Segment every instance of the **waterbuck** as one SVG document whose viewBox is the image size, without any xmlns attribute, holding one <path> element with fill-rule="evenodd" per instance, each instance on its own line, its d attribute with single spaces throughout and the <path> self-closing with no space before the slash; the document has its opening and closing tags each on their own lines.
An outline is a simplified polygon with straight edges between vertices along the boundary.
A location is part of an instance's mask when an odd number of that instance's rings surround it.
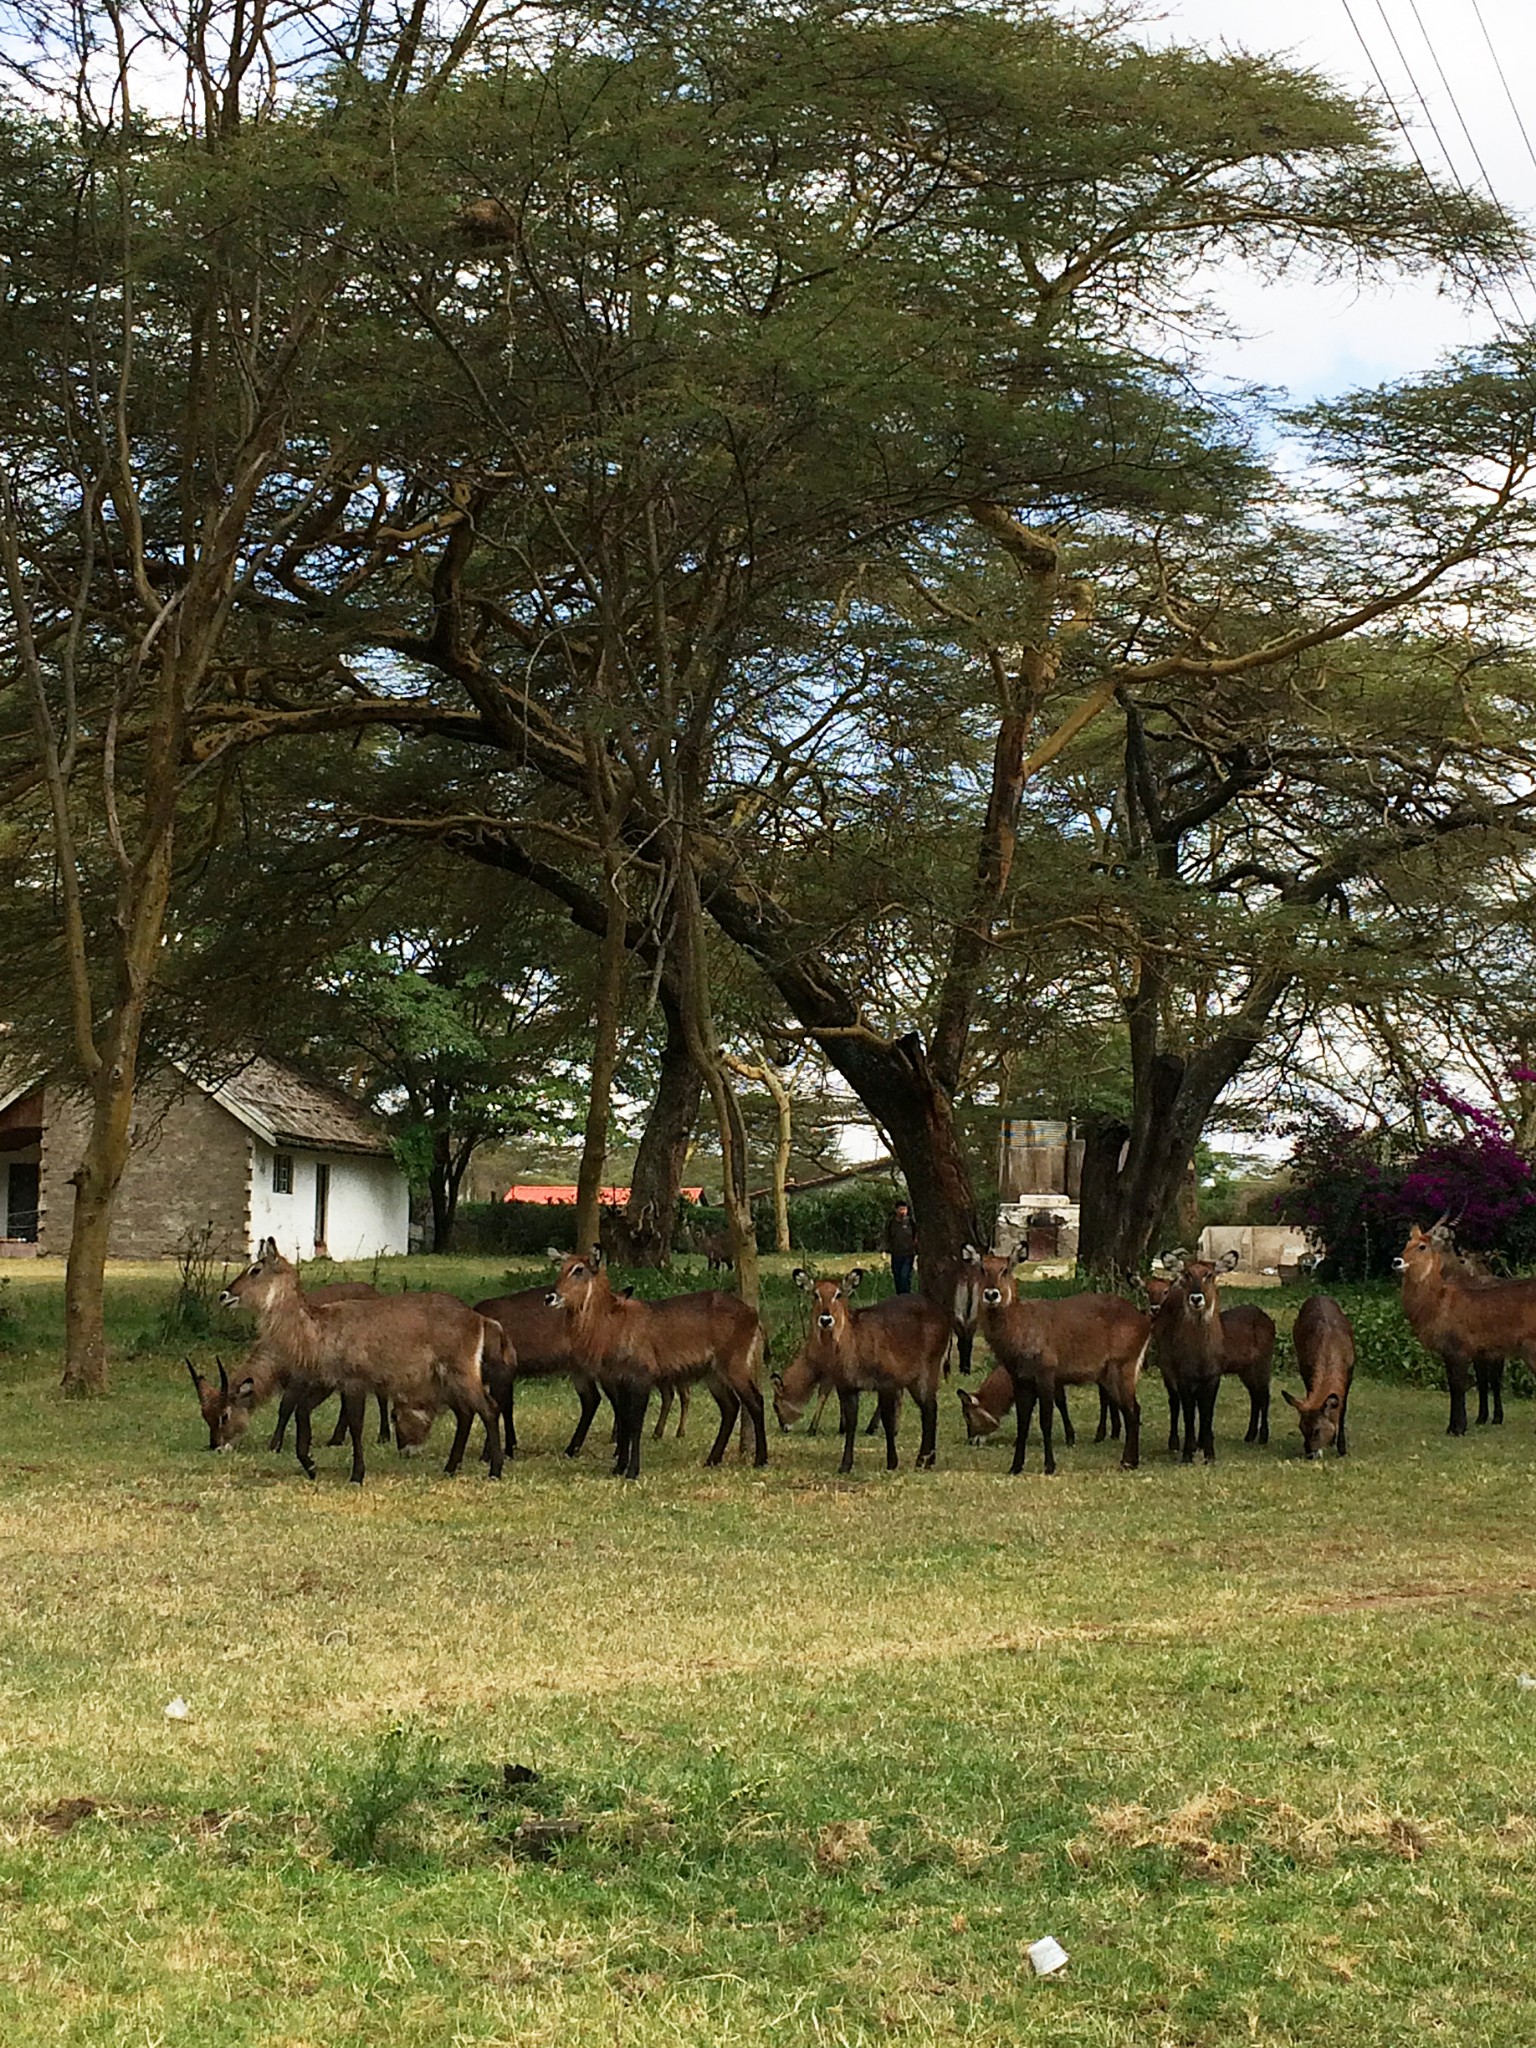
<svg viewBox="0 0 1536 2048">
<path fill-rule="evenodd" d="M 1283 1389 L 1283 1397 L 1297 1412 L 1306 1458 L 1316 1460 L 1331 1441 L 1340 1457 L 1346 1455 L 1346 1417 L 1355 1359 L 1355 1346 L 1350 1322 L 1333 1298 L 1314 1295 L 1303 1304 L 1293 1328 L 1293 1342 L 1306 1393 L 1300 1401 Z"/>
<path fill-rule="evenodd" d="M 982 1331 L 995 1357 L 1014 1381 L 1018 1426 L 1012 1473 L 1024 1470 L 1029 1425 L 1038 1402 L 1046 1474 L 1056 1472 L 1051 1422 L 1059 1390 L 1072 1385 L 1098 1385 L 1120 1413 L 1125 1433 L 1121 1469 L 1135 1469 L 1139 1462 L 1140 1411 L 1136 1388 L 1151 1329 L 1151 1318 L 1117 1296 L 1090 1293 L 1051 1299 L 1019 1300 L 1013 1258 L 989 1254 L 982 1262 Z"/>
<path fill-rule="evenodd" d="M 243 1433 L 254 1410 L 284 1386 L 298 1381 L 302 1389 L 296 1409 L 295 1449 L 302 1468 L 313 1479 L 310 1418 L 313 1408 L 330 1393 L 374 1394 L 426 1413 L 447 1405 L 457 1417 L 455 1437 L 446 1468 L 451 1475 L 459 1469 L 472 1423 L 478 1414 L 492 1438 L 491 1474 L 499 1478 L 503 1459 L 494 1403 L 483 1380 L 484 1365 L 499 1366 L 504 1348 L 500 1330 L 452 1296 L 436 1293 L 403 1294 L 312 1304 L 301 1294 L 296 1270 L 267 1239 L 257 1260 L 232 1280 L 221 1297 L 222 1305 L 253 1308 L 258 1322 L 258 1341 L 239 1380 L 198 1394 L 212 1435 L 224 1446 Z M 365 1478 L 360 1403 L 348 1404 L 354 1484 Z"/>
<path fill-rule="evenodd" d="M 1244 1442 L 1267 1444 L 1276 1328 L 1272 1319 L 1254 1304 L 1239 1304 L 1219 1311 L 1217 1324 L 1221 1349 L 1221 1376 L 1235 1377 L 1249 1394 L 1250 1412 Z M 1183 1390 L 1172 1340 L 1172 1322 L 1162 1322 L 1162 1309 L 1178 1283 L 1177 1276 L 1150 1276 L 1144 1284 L 1154 1312 L 1152 1357 L 1159 1366 L 1169 1400 L 1169 1454 L 1179 1454 Z M 1230 1252 L 1210 1269 L 1214 1279 L 1238 1265 L 1238 1253 Z"/>
<path fill-rule="evenodd" d="M 647 1301 L 614 1293 L 599 1246 L 567 1255 L 545 1300 L 566 1317 L 571 1351 L 580 1369 L 592 1377 L 610 1397 L 616 1419 L 616 1477 L 637 1479 L 646 1408 L 653 1390 L 705 1379 L 720 1409 L 720 1426 L 705 1463 L 720 1464 L 739 1414 L 746 1412 L 755 1436 L 754 1462 L 760 1466 L 768 1462 L 763 1399 L 758 1377 L 765 1336 L 756 1313 L 735 1296 L 711 1290 Z"/>
<path fill-rule="evenodd" d="M 1520 1357 L 1528 1367 L 1536 1366 L 1536 1280 L 1488 1280 L 1465 1272 L 1438 1236 L 1439 1225 L 1428 1231 L 1415 1225 L 1395 1266 L 1402 1275 L 1402 1301 L 1405 1314 L 1420 1344 L 1443 1360 L 1450 1394 L 1449 1435 L 1464 1435 L 1468 1427 L 1466 1397 L 1469 1378 L 1475 1372 L 1479 1393 L 1479 1422 L 1487 1419 L 1490 1392 L 1494 1424 L 1503 1422 L 1502 1385 L 1504 1364 L 1509 1357 Z"/>
<path fill-rule="evenodd" d="M 896 1295 L 858 1309 L 850 1305 L 866 1274 L 856 1266 L 841 1280 L 814 1280 L 805 1268 L 794 1269 L 795 1284 L 812 1295 L 810 1326 L 803 1347 L 784 1375 L 774 1379 L 775 1408 L 781 1427 L 788 1427 L 803 1410 L 815 1388 L 822 1385 L 837 1393 L 844 1447 L 840 1471 L 852 1471 L 860 1393 L 873 1390 L 887 1445 L 887 1470 L 897 1468 L 896 1422 L 902 1396 L 909 1393 L 921 1417 L 921 1437 L 916 1463 L 920 1470 L 932 1467 L 936 1454 L 937 1392 L 951 1336 L 950 1322 L 940 1307 L 917 1295 Z"/>
</svg>

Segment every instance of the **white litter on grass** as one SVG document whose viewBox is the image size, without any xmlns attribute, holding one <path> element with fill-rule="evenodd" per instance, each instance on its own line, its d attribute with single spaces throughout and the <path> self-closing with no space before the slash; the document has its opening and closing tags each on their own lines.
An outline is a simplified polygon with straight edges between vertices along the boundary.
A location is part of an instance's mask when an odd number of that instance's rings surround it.
<svg viewBox="0 0 1536 2048">
<path fill-rule="evenodd" d="M 184 1698 L 177 1696 L 166 1705 L 163 1711 L 165 1720 L 178 1722 L 190 1720 L 191 1716 L 191 1708 Z"/>
<path fill-rule="evenodd" d="M 1066 1965 L 1069 1959 L 1068 1953 L 1053 1936 L 1046 1936 L 1032 1944 L 1027 1951 L 1028 1958 L 1037 1976 L 1046 1976 L 1059 1971 Z"/>
<path fill-rule="evenodd" d="M 1516 1682 L 1518 1689 L 1530 1691 L 1536 1690 L 1536 1676 L 1523 1672 L 1517 1675 Z"/>
</svg>

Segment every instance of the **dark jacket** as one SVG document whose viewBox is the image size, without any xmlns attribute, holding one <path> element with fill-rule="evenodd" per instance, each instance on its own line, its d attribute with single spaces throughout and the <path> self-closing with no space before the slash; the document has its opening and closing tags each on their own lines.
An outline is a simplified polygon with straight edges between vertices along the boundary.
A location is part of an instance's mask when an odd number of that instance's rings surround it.
<svg viewBox="0 0 1536 2048">
<path fill-rule="evenodd" d="M 905 1215 L 893 1214 L 887 1225 L 886 1238 L 888 1252 L 895 1257 L 913 1257 L 917 1250 L 917 1236 L 915 1223 L 909 1212 Z"/>
</svg>

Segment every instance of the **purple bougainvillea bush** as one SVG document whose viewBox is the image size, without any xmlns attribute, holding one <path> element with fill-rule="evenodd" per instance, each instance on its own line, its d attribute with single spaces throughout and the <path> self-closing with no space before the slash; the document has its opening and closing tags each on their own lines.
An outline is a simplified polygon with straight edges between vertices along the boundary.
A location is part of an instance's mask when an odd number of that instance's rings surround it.
<svg viewBox="0 0 1536 2048">
<path fill-rule="evenodd" d="M 1460 1127 L 1416 1150 L 1401 1132 L 1355 1130 L 1333 1111 L 1321 1108 L 1296 1130 L 1290 1186 L 1277 1202 L 1280 1219 L 1306 1230 L 1314 1242 L 1328 1248 L 1318 1276 L 1334 1281 L 1361 1281 L 1386 1275 L 1411 1226 L 1449 1218 L 1459 1250 L 1480 1254 L 1508 1271 L 1536 1263 L 1536 1171 L 1512 1141 L 1497 1112 L 1465 1100 L 1437 1082 L 1425 1082 L 1420 1094 Z M 1514 1080 L 1533 1079 L 1523 1069 L 1512 1072 Z"/>
</svg>

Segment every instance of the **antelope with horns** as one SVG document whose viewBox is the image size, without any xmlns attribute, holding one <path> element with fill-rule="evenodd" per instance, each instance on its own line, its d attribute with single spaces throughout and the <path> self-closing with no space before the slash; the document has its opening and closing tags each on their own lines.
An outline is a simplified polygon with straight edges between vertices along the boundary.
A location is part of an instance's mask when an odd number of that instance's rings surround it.
<svg viewBox="0 0 1536 2048">
<path fill-rule="evenodd" d="M 484 1382 L 483 1367 L 504 1365 L 502 1331 L 451 1296 L 431 1292 L 311 1305 L 300 1292 L 296 1270 L 267 1239 L 257 1260 L 233 1279 L 220 1299 L 224 1306 L 249 1306 L 257 1316 L 259 1339 L 242 1376 L 232 1385 L 198 1390 L 211 1433 L 223 1447 L 244 1432 L 253 1411 L 290 1381 L 303 1383 L 296 1411 L 295 1449 L 302 1469 L 312 1479 L 311 1410 L 329 1393 L 374 1394 L 426 1412 L 448 1405 L 456 1416 L 455 1440 L 445 1469 L 458 1472 L 474 1417 L 483 1419 L 492 1442 L 491 1475 L 499 1478 L 503 1461 L 495 1407 Z M 353 1451 L 351 1479 L 360 1485 L 365 1478 L 360 1401 L 347 1404 Z"/>
<path fill-rule="evenodd" d="M 1013 1259 L 989 1254 L 982 1262 L 982 1331 L 995 1357 L 1013 1379 L 1019 1424 L 1011 1472 L 1023 1471 L 1031 1416 L 1038 1402 L 1046 1474 L 1056 1471 L 1051 1419 L 1059 1390 L 1072 1385 L 1098 1385 L 1120 1413 L 1125 1431 L 1122 1469 L 1135 1469 L 1139 1462 L 1140 1411 L 1136 1388 L 1151 1331 L 1151 1318 L 1128 1302 L 1107 1294 L 1083 1294 L 1055 1299 L 1019 1300 Z"/>
<path fill-rule="evenodd" d="M 1503 1422 L 1502 1382 L 1505 1360 L 1519 1356 L 1528 1367 L 1536 1365 L 1536 1280 L 1486 1280 L 1462 1269 L 1435 1227 L 1427 1231 L 1415 1225 L 1395 1266 L 1402 1276 L 1402 1301 L 1405 1314 L 1417 1340 L 1444 1363 L 1450 1398 L 1449 1435 L 1465 1435 L 1468 1426 L 1466 1397 L 1469 1378 L 1475 1374 L 1479 1392 L 1479 1423 L 1487 1419 L 1490 1392 L 1494 1424 Z"/>
<path fill-rule="evenodd" d="M 783 1376 L 774 1376 L 774 1401 L 781 1428 L 791 1425 L 819 1385 L 837 1393 L 844 1446 L 840 1472 L 852 1471 L 860 1393 L 873 1390 L 886 1439 L 888 1471 L 898 1467 L 896 1424 L 902 1396 L 910 1393 L 921 1419 L 918 1469 L 932 1468 L 936 1455 L 937 1393 L 952 1332 L 943 1310 L 919 1295 L 895 1295 L 861 1308 L 849 1305 L 864 1279 L 864 1269 L 855 1267 L 842 1280 L 814 1279 L 805 1268 L 794 1269 L 795 1283 L 812 1296 L 810 1326 L 801 1350 Z"/>
<path fill-rule="evenodd" d="M 1340 1457 L 1346 1456 L 1346 1417 L 1356 1351 L 1350 1322 L 1336 1302 L 1325 1295 L 1308 1298 L 1298 1313 L 1293 1331 L 1293 1342 L 1306 1392 L 1300 1401 L 1284 1390 L 1283 1397 L 1297 1412 L 1306 1458 L 1316 1460 L 1331 1441 Z"/>
<path fill-rule="evenodd" d="M 711 1290 L 647 1301 L 613 1293 L 600 1246 L 587 1253 L 575 1252 L 564 1257 L 546 1303 L 565 1317 L 571 1351 L 579 1367 L 601 1386 L 614 1406 L 616 1425 L 615 1477 L 637 1479 L 646 1408 L 653 1391 L 705 1379 L 720 1410 L 720 1427 L 705 1463 L 717 1466 L 723 1457 L 739 1414 L 746 1413 L 755 1435 L 754 1463 L 768 1462 L 763 1397 L 758 1378 L 765 1336 L 756 1313 L 737 1297 Z"/>
</svg>

